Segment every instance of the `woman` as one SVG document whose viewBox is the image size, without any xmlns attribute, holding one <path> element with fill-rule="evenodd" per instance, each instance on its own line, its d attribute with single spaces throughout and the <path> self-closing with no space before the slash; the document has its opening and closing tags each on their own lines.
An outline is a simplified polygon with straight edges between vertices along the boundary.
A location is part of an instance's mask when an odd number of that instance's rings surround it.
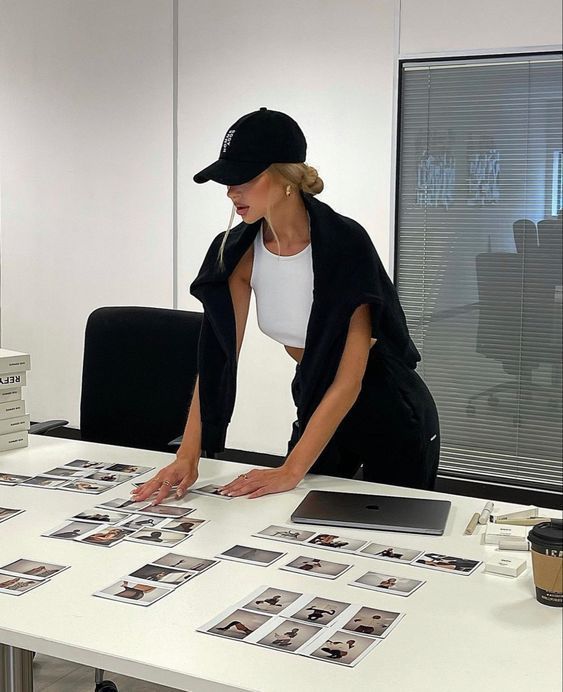
<svg viewBox="0 0 563 692">
<path fill-rule="evenodd" d="M 178 498 L 196 481 L 199 456 L 222 451 L 235 400 L 237 363 L 247 318 L 252 289 L 255 294 L 260 329 L 282 344 L 297 364 L 291 390 L 298 410 L 285 461 L 279 468 L 249 471 L 222 488 L 223 495 L 257 497 L 294 488 L 308 472 L 351 478 L 363 463 L 365 480 L 432 489 L 439 456 L 439 423 L 434 401 L 415 369 L 420 356 L 410 337 L 398 296 L 366 231 L 356 222 L 314 198 L 325 187 L 314 168 L 305 164 L 306 140 L 298 124 L 286 114 L 262 108 L 240 118 L 225 135 L 219 159 L 194 177 L 195 182 L 215 181 L 226 186 L 227 194 L 244 222 L 214 238 L 190 292 L 205 305 L 199 348 L 198 374 L 183 439 L 175 460 L 132 493 L 137 501 L 156 494 L 153 504 L 161 502 L 176 483 Z"/>
</svg>

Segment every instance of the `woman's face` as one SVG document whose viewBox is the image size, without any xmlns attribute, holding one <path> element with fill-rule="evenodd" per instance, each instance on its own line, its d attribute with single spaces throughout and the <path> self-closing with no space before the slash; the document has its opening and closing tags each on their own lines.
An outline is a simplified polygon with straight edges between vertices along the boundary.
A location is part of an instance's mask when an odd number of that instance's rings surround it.
<svg viewBox="0 0 563 692">
<path fill-rule="evenodd" d="M 231 186 L 227 186 L 227 195 L 236 207 L 238 213 L 246 223 L 250 224 L 260 219 L 265 217 L 269 198 L 271 210 L 274 210 L 277 205 L 284 200 L 285 196 L 283 184 L 275 181 L 270 172 L 266 170 L 261 174 L 255 178 L 243 184 Z"/>
</svg>

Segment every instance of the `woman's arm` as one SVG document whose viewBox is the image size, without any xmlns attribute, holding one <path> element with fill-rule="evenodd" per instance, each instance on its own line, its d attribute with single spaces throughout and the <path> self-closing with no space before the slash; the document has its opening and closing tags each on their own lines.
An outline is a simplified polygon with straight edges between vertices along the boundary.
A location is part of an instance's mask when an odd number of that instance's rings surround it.
<svg viewBox="0 0 563 692">
<path fill-rule="evenodd" d="M 372 342 L 370 309 L 368 304 L 363 304 L 356 309 L 351 317 L 345 346 L 335 378 L 311 417 L 301 437 L 280 468 L 269 470 L 253 470 L 248 473 L 246 478 L 239 478 L 223 488 L 223 493 L 231 496 L 248 495 L 252 498 L 274 492 L 281 492 L 295 487 L 315 462 L 330 440 L 341 422 L 355 402 L 360 392 Z"/>
</svg>

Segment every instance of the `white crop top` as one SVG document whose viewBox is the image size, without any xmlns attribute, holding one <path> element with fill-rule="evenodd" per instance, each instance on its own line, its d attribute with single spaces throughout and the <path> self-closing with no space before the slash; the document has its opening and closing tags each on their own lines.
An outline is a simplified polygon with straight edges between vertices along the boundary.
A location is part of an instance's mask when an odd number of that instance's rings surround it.
<svg viewBox="0 0 563 692">
<path fill-rule="evenodd" d="M 263 230 L 261 226 L 254 241 L 254 257 L 250 284 L 255 294 L 258 326 L 262 332 L 282 344 L 288 346 L 304 348 L 306 332 L 313 299 L 313 273 L 311 243 L 296 255 L 280 256 L 270 251 L 265 247 L 263 239 Z"/>
</svg>

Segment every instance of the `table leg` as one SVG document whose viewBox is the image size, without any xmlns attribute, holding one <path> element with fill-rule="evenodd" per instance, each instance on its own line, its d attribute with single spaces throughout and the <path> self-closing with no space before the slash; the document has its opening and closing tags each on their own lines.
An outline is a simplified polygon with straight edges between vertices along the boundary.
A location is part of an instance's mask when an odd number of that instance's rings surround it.
<svg viewBox="0 0 563 692">
<path fill-rule="evenodd" d="M 0 643 L 0 689 L 3 692 L 33 692 L 33 653 L 29 651 L 6 645 Z"/>
</svg>

